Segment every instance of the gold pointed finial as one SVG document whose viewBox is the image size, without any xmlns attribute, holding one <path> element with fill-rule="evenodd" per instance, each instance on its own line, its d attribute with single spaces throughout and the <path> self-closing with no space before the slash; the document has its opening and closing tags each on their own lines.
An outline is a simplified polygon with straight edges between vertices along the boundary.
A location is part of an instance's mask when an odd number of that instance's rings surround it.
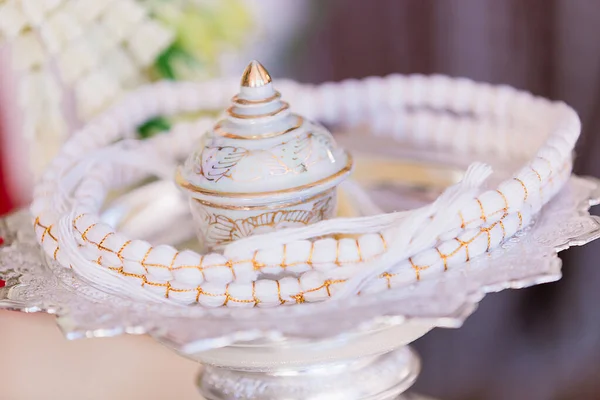
<svg viewBox="0 0 600 400">
<path fill-rule="evenodd" d="M 271 78 L 267 70 L 257 61 L 253 59 L 246 68 L 242 76 L 241 82 L 241 86 L 246 87 L 259 87 L 264 86 L 271 83 Z"/>
</svg>

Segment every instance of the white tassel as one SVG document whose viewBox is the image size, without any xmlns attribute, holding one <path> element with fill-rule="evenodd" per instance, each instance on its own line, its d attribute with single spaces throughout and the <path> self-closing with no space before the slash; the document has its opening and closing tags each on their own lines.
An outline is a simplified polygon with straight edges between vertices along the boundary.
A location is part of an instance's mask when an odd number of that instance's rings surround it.
<svg viewBox="0 0 600 400">
<path fill-rule="evenodd" d="M 164 296 L 143 289 L 138 282 L 127 279 L 121 276 L 107 268 L 101 267 L 93 262 L 88 260 L 82 256 L 77 243 L 72 233 L 73 221 L 77 213 L 74 206 L 73 211 L 63 216 L 58 222 L 58 227 L 57 232 L 60 245 L 60 251 L 65 255 L 65 259 L 69 260 L 71 266 L 78 276 L 93 285 L 93 286 L 109 293 L 120 293 L 119 289 L 124 285 L 128 285 L 129 294 L 138 299 L 162 303 L 168 303 Z"/>
<path fill-rule="evenodd" d="M 253 236 L 238 240 L 227 245 L 224 250 L 224 255 L 241 254 L 248 254 L 261 249 L 295 241 L 308 239 L 335 234 L 371 233 L 380 232 L 398 225 L 403 227 L 407 225 L 415 225 L 419 226 L 436 210 L 440 208 L 439 204 L 442 202 L 447 205 L 455 201 L 455 197 L 474 187 L 478 187 L 491 173 L 491 168 L 485 164 L 473 163 L 468 169 L 462 181 L 448 189 L 432 204 L 415 210 L 376 215 L 367 217 L 345 218 L 339 218 L 323 221 L 304 227 L 286 229 Z M 419 216 L 418 221 L 406 223 L 402 221 L 410 215 L 416 215 L 413 220 Z"/>
<path fill-rule="evenodd" d="M 344 218 L 338 218 L 330 220 L 325 220 L 305 227 L 284 229 L 259 235 L 252 236 L 232 242 L 225 247 L 224 254 L 226 256 L 234 254 L 246 254 L 266 248 L 271 248 L 275 246 L 299 240 L 303 240 L 335 234 L 369 233 L 373 233 L 390 228 L 406 217 L 407 212 L 397 212 L 366 217 Z"/>
<path fill-rule="evenodd" d="M 344 276 L 339 275 L 339 271 L 333 270 L 327 279 L 349 279 L 341 290 L 333 295 L 332 299 L 345 298 L 356 294 L 370 282 L 402 261 L 429 247 L 433 238 L 437 237 L 446 230 L 451 219 L 464 206 L 465 202 L 471 200 L 479 188 L 492 173 L 491 167 L 481 163 L 473 163 L 469 167 L 461 182 L 449 188 L 432 204 L 423 208 L 416 210 L 400 223 L 395 230 L 395 236 L 388 244 L 388 251 L 377 259 L 361 267 L 351 268 L 344 272 Z M 432 215 L 433 219 L 429 220 Z"/>
</svg>

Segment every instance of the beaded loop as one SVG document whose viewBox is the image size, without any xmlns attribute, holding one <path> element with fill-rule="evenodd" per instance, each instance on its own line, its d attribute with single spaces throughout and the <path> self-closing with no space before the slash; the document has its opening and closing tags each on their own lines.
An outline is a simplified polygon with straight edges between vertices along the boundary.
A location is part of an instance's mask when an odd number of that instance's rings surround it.
<svg viewBox="0 0 600 400">
<path fill-rule="evenodd" d="M 31 211 L 35 217 L 34 227 L 39 242 L 46 253 L 61 264 L 105 287 L 123 287 L 134 296 L 182 304 L 198 303 L 208 307 L 267 307 L 324 300 L 341 292 L 347 281 L 385 256 L 398 236 L 395 225 L 404 215 L 395 216 L 388 228 L 359 235 L 355 238 L 327 238 L 270 244 L 252 251 L 243 250 L 201 255 L 188 250 L 180 251 L 170 246 L 157 246 L 123 235 L 101 221 L 98 214 L 108 190 L 130 185 L 149 173 L 162 176 L 171 175 L 171 161 L 183 158 L 192 144 L 214 123 L 206 118 L 178 124 L 167 134 L 134 143 L 134 154 L 123 139 L 130 139 L 137 125 L 157 115 L 219 109 L 225 106 L 237 82 L 217 80 L 201 84 L 165 82 L 147 86 L 130 94 L 127 98 L 72 136 L 36 186 Z M 570 176 L 572 163 L 571 154 L 580 132 L 580 123 L 576 113 L 564 103 L 551 102 L 505 86 L 494 86 L 440 76 L 409 76 L 394 75 L 384 78 L 371 78 L 312 86 L 280 81 L 278 88 L 304 115 L 330 123 L 369 123 L 375 135 L 390 135 L 398 142 L 460 154 L 494 155 L 518 159 L 530 157 L 523 167 L 495 188 L 479 191 L 465 201 L 457 212 L 446 216 L 447 226 L 431 244 L 404 259 L 394 260 L 393 266 L 363 287 L 360 293 L 373 293 L 401 286 L 455 266 L 492 250 L 529 224 L 542 206 L 558 192 Z M 125 154 L 153 160 L 148 166 L 133 160 Z"/>
</svg>

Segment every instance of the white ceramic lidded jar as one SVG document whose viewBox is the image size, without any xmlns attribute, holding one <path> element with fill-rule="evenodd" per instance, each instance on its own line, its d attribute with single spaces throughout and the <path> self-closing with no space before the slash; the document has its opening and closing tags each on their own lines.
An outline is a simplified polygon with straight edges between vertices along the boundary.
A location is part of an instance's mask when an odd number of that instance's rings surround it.
<svg viewBox="0 0 600 400">
<path fill-rule="evenodd" d="M 337 146 L 331 134 L 326 128 L 292 112 L 288 103 L 281 100 L 279 92 L 275 91 L 268 73 L 260 63 L 252 61 L 244 71 L 239 94 L 233 97 L 231 106 L 226 111 L 226 118 L 220 121 L 205 136 L 199 149 L 178 169 L 177 182 L 190 195 L 190 204 L 200 240 L 206 250 L 212 250 L 237 239 L 282 228 L 303 226 L 334 216 L 336 203 L 336 186 L 350 174 L 353 159 L 343 149 Z"/>
</svg>

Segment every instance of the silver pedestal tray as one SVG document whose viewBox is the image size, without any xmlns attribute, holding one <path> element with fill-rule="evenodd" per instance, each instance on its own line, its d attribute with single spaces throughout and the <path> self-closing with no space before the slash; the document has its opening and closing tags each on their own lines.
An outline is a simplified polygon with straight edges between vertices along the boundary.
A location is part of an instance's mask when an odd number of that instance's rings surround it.
<svg viewBox="0 0 600 400">
<path fill-rule="evenodd" d="M 560 279 L 561 262 L 556 253 L 575 245 L 582 245 L 600 237 L 600 219 L 589 214 L 588 209 L 600 200 L 599 182 L 593 179 L 572 177 L 565 189 L 545 207 L 533 225 L 492 253 L 413 285 L 378 295 L 357 297 L 344 302 L 328 302 L 270 309 L 208 309 L 136 302 L 117 294 L 100 291 L 43 255 L 34 238 L 31 218 L 24 210 L 0 220 L 0 235 L 4 242 L 0 250 L 0 308 L 25 312 L 44 312 L 56 315 L 58 324 L 68 339 L 114 336 L 124 334 L 147 334 L 180 354 L 204 364 L 197 383 L 202 395 L 209 400 L 234 399 L 368 399 L 372 400 L 417 399 L 405 393 L 419 374 L 420 361 L 408 345 L 435 327 L 458 328 L 474 310 L 485 294 L 511 288 L 521 288 Z M 160 191 L 161 195 L 151 208 L 164 220 L 182 220 L 176 232 L 161 229 L 153 231 L 140 222 L 129 227 L 129 233 L 140 235 L 145 231 L 147 240 L 163 240 L 188 231 L 184 216 L 185 204 L 181 205 L 171 184 L 163 182 L 142 190 Z M 128 209 L 121 203 L 116 203 L 103 215 L 106 220 L 118 220 Z M 156 212 L 158 208 L 172 215 Z"/>
</svg>

